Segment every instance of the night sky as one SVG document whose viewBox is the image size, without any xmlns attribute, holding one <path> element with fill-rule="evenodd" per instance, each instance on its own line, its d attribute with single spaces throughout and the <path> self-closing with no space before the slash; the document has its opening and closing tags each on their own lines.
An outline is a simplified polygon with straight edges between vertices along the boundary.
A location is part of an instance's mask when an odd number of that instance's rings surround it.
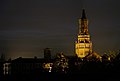
<svg viewBox="0 0 120 81">
<path fill-rule="evenodd" d="M 0 50 L 0 54 L 4 53 L 7 59 L 11 57 L 11 58 L 26 57 L 32 57 L 36 56 L 39 57 L 43 57 L 43 49 L 47 47 L 53 49 L 51 50 L 53 55 L 57 53 L 62 52 L 67 55 L 74 55 L 74 43 L 76 39 L 78 31 L 78 20 L 81 16 L 81 12 L 83 8 L 86 10 L 86 14 L 89 21 L 89 30 L 93 44 L 93 51 L 97 52 L 97 53 L 102 55 L 106 50 L 116 50 L 120 49 L 120 0 L 0 0 Z"/>
</svg>

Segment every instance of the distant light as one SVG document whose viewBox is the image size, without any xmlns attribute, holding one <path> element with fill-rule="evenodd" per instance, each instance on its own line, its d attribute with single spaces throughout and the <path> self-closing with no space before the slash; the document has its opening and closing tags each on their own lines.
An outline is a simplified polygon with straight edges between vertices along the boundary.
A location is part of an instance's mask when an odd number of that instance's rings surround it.
<svg viewBox="0 0 120 81">
<path fill-rule="evenodd" d="M 49 67 L 49 72 L 51 72 L 52 68 L 53 67 Z"/>
</svg>

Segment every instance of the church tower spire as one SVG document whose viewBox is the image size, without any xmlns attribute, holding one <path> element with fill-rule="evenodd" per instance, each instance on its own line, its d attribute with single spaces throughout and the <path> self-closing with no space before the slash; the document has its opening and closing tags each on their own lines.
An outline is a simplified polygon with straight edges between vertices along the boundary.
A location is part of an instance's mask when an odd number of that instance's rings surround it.
<svg viewBox="0 0 120 81">
<path fill-rule="evenodd" d="M 79 34 L 82 35 L 88 35 L 89 34 L 88 31 L 88 20 L 85 13 L 85 10 L 83 8 L 82 12 L 82 16 L 79 20 Z"/>
<path fill-rule="evenodd" d="M 79 31 L 76 43 L 75 44 L 75 52 L 78 57 L 82 58 L 91 53 L 92 51 L 92 43 L 90 39 L 90 35 L 88 31 L 88 20 L 85 13 L 85 11 L 83 8 L 82 13 L 81 19 L 80 17 L 78 24 L 79 22 Z"/>
<path fill-rule="evenodd" d="M 82 15 L 81 19 L 86 19 L 86 16 L 85 9 L 82 10 Z"/>
</svg>

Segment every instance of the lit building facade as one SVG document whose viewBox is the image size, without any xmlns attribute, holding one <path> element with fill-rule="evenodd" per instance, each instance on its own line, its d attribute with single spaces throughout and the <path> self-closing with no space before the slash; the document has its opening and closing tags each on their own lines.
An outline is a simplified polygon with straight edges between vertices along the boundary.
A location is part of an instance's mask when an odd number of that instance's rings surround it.
<svg viewBox="0 0 120 81">
<path fill-rule="evenodd" d="M 92 43 L 90 39 L 90 35 L 88 31 L 88 19 L 86 17 L 85 11 L 83 8 L 82 15 L 82 16 L 79 20 L 79 29 L 77 30 L 79 30 L 76 42 L 75 43 L 75 54 L 78 56 L 76 57 L 82 58 L 91 53 L 92 53 Z"/>
<path fill-rule="evenodd" d="M 5 62 L 3 65 L 3 74 L 6 75 L 10 75 L 11 73 L 11 63 L 9 62 Z"/>
</svg>

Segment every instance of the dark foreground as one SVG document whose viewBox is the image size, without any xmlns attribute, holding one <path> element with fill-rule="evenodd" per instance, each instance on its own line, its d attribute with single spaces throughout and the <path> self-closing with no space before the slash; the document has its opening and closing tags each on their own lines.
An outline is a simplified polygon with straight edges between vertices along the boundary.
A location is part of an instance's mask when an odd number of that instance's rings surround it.
<svg viewBox="0 0 120 81">
<path fill-rule="evenodd" d="M 0 78 L 2 79 L 0 81 L 25 81 L 23 80 L 32 81 L 70 81 L 68 80 L 73 81 L 120 81 L 120 75 L 119 77 L 120 74 L 118 73 L 71 73 L 73 74 L 69 73 L 70 74 L 66 73 L 68 74 L 60 73 L 45 73 L 41 74 L 37 75 L 38 74 L 34 75 L 36 74 L 32 75 L 31 74 L 29 75 L 21 75 L 17 76 L 19 75 L 15 76 L 16 75 L 12 76 L 4 76 L 4 78 Z"/>
</svg>

